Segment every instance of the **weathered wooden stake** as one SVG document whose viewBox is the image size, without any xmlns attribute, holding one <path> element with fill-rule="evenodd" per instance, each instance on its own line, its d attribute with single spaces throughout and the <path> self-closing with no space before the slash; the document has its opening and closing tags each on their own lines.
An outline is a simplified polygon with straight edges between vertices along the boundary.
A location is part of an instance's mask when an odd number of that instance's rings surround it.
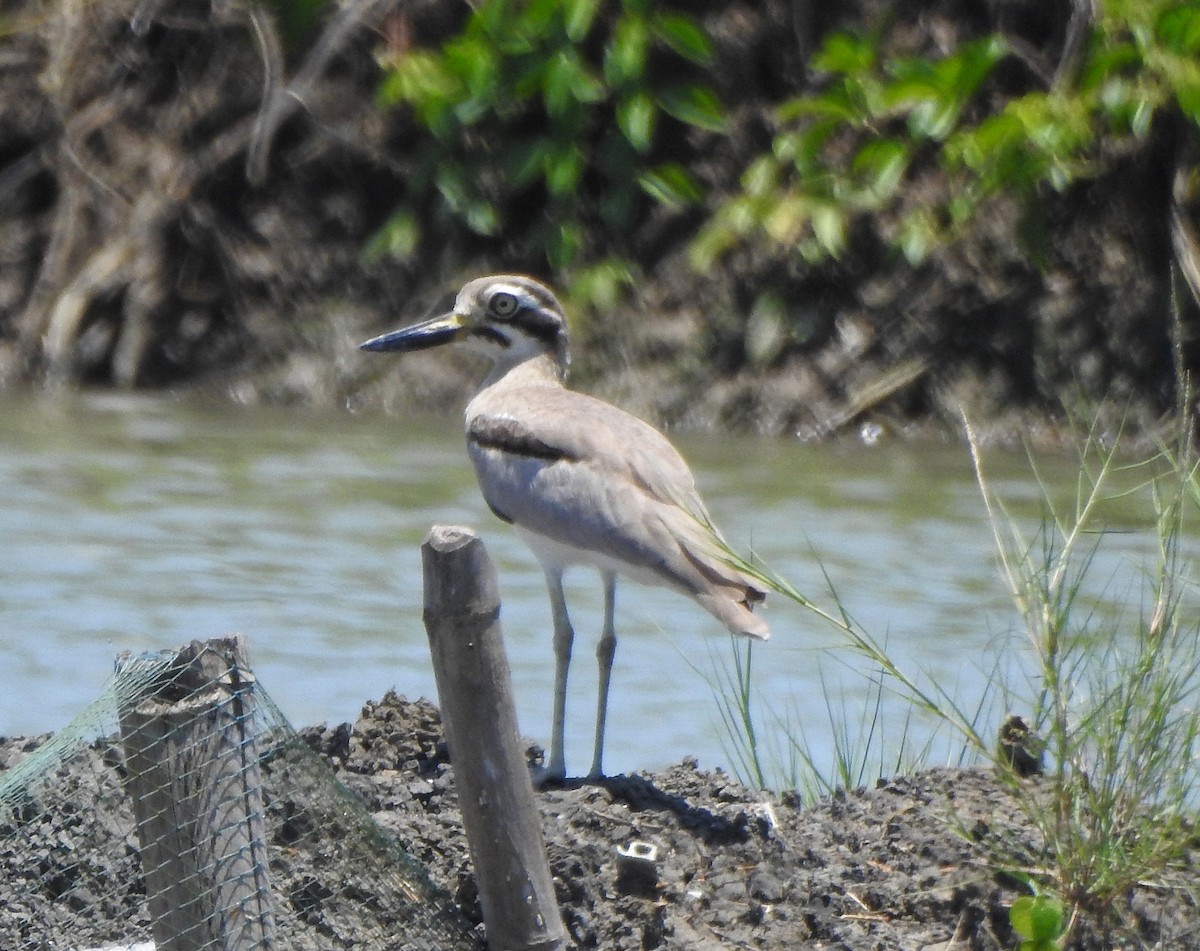
<svg viewBox="0 0 1200 951">
<path fill-rule="evenodd" d="M 157 951 L 266 951 L 277 948 L 267 873 L 262 786 L 254 733 L 254 679 L 245 661 L 244 639 L 239 636 L 195 642 L 181 649 L 165 675 L 119 713 L 127 769 L 126 788 L 133 801 L 154 940 Z"/>
<path fill-rule="evenodd" d="M 434 526 L 422 544 L 425 619 L 444 724 L 491 951 L 550 951 L 564 946 L 567 934 L 556 902 L 528 768 L 520 745 L 509 667 L 502 640 L 497 575 L 481 540 L 468 528 Z"/>
</svg>

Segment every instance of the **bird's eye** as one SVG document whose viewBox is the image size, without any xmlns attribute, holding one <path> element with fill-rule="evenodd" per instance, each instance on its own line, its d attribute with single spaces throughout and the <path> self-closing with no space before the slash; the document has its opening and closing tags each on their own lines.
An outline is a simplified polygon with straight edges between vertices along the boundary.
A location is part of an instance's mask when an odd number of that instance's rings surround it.
<svg viewBox="0 0 1200 951">
<path fill-rule="evenodd" d="M 495 316 L 503 318 L 511 317 L 518 309 L 518 302 L 515 296 L 506 292 L 498 292 L 490 300 L 490 309 Z"/>
</svg>

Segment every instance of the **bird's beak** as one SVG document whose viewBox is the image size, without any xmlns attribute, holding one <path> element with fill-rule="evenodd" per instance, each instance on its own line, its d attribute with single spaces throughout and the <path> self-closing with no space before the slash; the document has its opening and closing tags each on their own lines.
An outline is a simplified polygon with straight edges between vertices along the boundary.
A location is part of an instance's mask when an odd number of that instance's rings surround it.
<svg viewBox="0 0 1200 951">
<path fill-rule="evenodd" d="M 360 349 L 375 352 L 395 351 L 400 352 L 411 352 L 432 348 L 453 342 L 463 330 L 463 320 L 461 315 L 451 312 L 414 325 L 377 336 L 360 344 Z"/>
</svg>

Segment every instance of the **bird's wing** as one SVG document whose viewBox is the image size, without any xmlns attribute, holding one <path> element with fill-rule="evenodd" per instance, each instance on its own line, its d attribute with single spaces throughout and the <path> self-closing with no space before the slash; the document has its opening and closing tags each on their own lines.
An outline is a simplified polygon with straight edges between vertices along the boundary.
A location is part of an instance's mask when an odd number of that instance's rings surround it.
<svg viewBox="0 0 1200 951">
<path fill-rule="evenodd" d="M 468 418 L 468 444 L 483 493 L 490 507 L 501 517 L 562 544 L 601 553 L 657 576 L 663 582 L 692 594 L 714 587 L 738 589 L 742 600 L 761 600 L 761 592 L 723 559 L 723 544 L 712 528 L 686 462 L 661 433 L 639 419 L 585 395 L 558 388 L 542 388 L 520 400 L 520 419 L 484 405 L 474 407 Z"/>
</svg>

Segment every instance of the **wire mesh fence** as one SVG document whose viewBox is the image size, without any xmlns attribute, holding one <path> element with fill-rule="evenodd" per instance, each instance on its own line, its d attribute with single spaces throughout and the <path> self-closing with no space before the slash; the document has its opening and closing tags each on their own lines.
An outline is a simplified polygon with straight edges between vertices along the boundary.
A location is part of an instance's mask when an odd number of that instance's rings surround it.
<svg viewBox="0 0 1200 951">
<path fill-rule="evenodd" d="M 396 839 L 376 825 L 357 798 L 338 783 L 328 766 L 290 726 L 244 664 L 240 640 L 231 638 L 148 656 L 123 657 L 104 693 L 54 736 L 0 773 L 0 949 L 8 951 L 85 951 L 102 948 L 144 951 L 396 949 L 418 951 L 480 948 L 472 928 Z"/>
</svg>

